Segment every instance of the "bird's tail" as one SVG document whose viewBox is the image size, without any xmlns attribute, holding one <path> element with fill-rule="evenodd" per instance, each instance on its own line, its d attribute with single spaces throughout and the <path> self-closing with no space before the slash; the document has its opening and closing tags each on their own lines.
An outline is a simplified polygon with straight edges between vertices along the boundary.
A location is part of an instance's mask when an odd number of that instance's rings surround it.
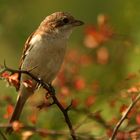
<svg viewBox="0 0 140 140">
<path fill-rule="evenodd" d="M 21 83 L 18 95 L 17 102 L 14 109 L 13 113 L 9 122 L 11 125 L 14 121 L 18 121 L 22 112 L 24 105 L 29 97 L 34 93 L 34 88 L 33 88 L 36 83 L 37 82 L 32 83 L 32 87 L 30 88 L 25 87 L 25 85 L 21 82 Z M 10 132 L 11 134 L 13 130 L 12 126 L 6 128 L 6 133 L 10 134 Z M 24 81 L 25 80 L 29 78 L 30 77 L 25 76 L 24 78 L 23 76 L 21 81 Z"/>
<path fill-rule="evenodd" d="M 16 104 L 14 109 L 13 113 L 9 122 L 11 124 L 15 121 L 18 121 L 21 113 L 23 109 L 23 107 L 26 101 L 26 99 L 25 99 L 20 96 L 19 96 Z M 7 128 L 6 129 L 6 133 L 11 134 L 13 130 L 12 126 L 11 126 Z"/>
</svg>

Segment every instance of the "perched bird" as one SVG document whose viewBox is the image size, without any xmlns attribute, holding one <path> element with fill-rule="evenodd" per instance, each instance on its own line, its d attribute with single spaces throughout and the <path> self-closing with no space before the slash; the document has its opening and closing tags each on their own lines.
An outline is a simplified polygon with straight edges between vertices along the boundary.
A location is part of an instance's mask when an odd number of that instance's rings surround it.
<svg viewBox="0 0 140 140">
<path fill-rule="evenodd" d="M 48 16 L 42 21 L 40 25 L 35 32 L 30 35 L 25 44 L 22 56 L 21 58 L 20 67 L 21 68 L 18 69 L 27 71 L 31 70 L 30 73 L 47 83 L 52 83 L 52 82 L 56 76 L 60 68 L 63 61 L 66 49 L 66 47 L 67 41 L 74 27 L 82 25 L 84 23 L 81 21 L 76 19 L 68 13 L 64 12 L 56 12 Z M 13 113 L 10 120 L 10 124 L 15 121 L 20 119 L 19 118 L 21 113 L 24 105 L 27 100 L 34 92 L 36 88 L 37 82 L 31 79 L 31 77 L 25 74 L 21 74 L 19 77 L 20 81 L 20 85 L 18 90 L 19 94 L 17 100 Z M 28 88 L 25 86 L 25 82 L 29 80 L 33 81 L 32 86 L 32 88 Z M 13 127 L 8 127 L 6 131 L 7 133 L 11 133 L 13 129 L 11 128 Z"/>
</svg>

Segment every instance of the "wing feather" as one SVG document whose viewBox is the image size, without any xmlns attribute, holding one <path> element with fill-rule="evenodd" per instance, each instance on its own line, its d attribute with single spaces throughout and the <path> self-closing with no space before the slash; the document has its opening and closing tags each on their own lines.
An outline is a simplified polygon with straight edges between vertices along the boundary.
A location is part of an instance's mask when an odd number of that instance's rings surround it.
<svg viewBox="0 0 140 140">
<path fill-rule="evenodd" d="M 20 71 L 21 69 L 21 67 L 25 58 L 27 54 L 27 52 L 30 47 L 30 42 L 34 34 L 34 31 L 28 38 L 25 43 L 24 47 L 20 61 L 19 68 Z"/>
<path fill-rule="evenodd" d="M 33 32 L 28 38 L 25 43 L 24 47 L 20 61 L 19 68 L 20 71 L 22 66 L 22 65 L 27 54 L 27 52 L 30 48 L 30 42 L 35 32 Z M 19 90 L 20 84 L 21 74 L 18 74 L 18 79 L 19 83 L 17 87 L 15 88 L 18 90 Z"/>
</svg>

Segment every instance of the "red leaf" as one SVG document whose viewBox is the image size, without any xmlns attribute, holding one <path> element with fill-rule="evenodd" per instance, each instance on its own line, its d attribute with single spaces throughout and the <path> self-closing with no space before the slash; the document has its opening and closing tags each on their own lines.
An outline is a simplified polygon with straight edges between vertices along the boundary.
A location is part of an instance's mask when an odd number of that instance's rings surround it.
<svg viewBox="0 0 140 140">
<path fill-rule="evenodd" d="M 73 62 L 77 61 L 79 57 L 78 58 L 79 55 L 77 50 L 76 49 L 73 49 L 69 50 L 69 51 L 66 56 L 66 59 L 71 62 Z"/>
<path fill-rule="evenodd" d="M 95 48 L 102 44 L 103 43 L 107 42 L 107 41 L 113 37 L 114 33 L 114 32 L 108 21 L 108 17 L 102 14 L 98 16 L 97 26 L 98 26 L 97 28 L 93 25 L 87 27 L 85 31 L 86 32 L 86 36 L 84 42 L 86 46 L 86 47 L 91 48 Z"/>
<path fill-rule="evenodd" d="M 108 16 L 103 14 L 99 14 L 97 18 L 97 23 L 100 28 L 102 26 L 108 24 Z"/>
<path fill-rule="evenodd" d="M 97 60 L 99 64 L 107 64 L 109 59 L 109 53 L 107 48 L 103 47 L 101 47 L 97 52 Z"/>
<path fill-rule="evenodd" d="M 118 121 L 119 120 L 115 117 L 114 117 L 106 124 L 112 125 L 116 124 Z"/>
<path fill-rule="evenodd" d="M 118 132 L 116 138 L 118 140 L 126 140 L 126 136 L 124 132 Z"/>
<path fill-rule="evenodd" d="M 136 121 L 139 126 L 140 124 L 140 113 L 136 115 Z"/>
<path fill-rule="evenodd" d="M 122 113 L 122 114 L 127 110 L 128 106 L 124 104 L 120 107 L 120 113 Z"/>
<path fill-rule="evenodd" d="M 13 85 L 17 90 L 19 87 L 19 81 L 18 77 L 19 79 L 19 74 L 17 73 L 15 73 L 13 74 L 8 77 L 8 81 L 10 85 Z"/>
<path fill-rule="evenodd" d="M 37 120 L 37 115 L 35 114 L 33 114 L 28 117 L 29 121 L 33 124 L 36 124 Z"/>
<path fill-rule="evenodd" d="M 68 87 L 64 86 L 61 88 L 61 92 L 60 93 L 61 95 L 66 97 L 70 95 L 70 92 Z"/>
<path fill-rule="evenodd" d="M 123 116 L 124 114 L 128 108 L 128 106 L 123 104 L 120 108 L 120 112 Z M 127 118 L 131 118 L 133 114 L 137 113 L 136 112 L 136 109 L 134 108 L 128 113 Z"/>
<path fill-rule="evenodd" d="M 133 86 L 131 87 L 126 91 L 129 93 L 135 93 L 139 92 L 139 90 L 137 86 Z"/>
<path fill-rule="evenodd" d="M 12 114 L 14 109 L 13 105 L 9 104 L 7 107 L 6 111 L 6 115 L 5 113 L 3 117 L 6 119 L 10 118 Z"/>
<path fill-rule="evenodd" d="M 88 65 L 93 63 L 93 61 L 90 56 L 86 55 L 81 55 L 79 62 L 80 61 L 79 63 L 85 66 L 89 66 Z"/>
<path fill-rule="evenodd" d="M 83 90 L 85 87 L 86 86 L 85 81 L 82 77 L 80 77 L 76 79 L 74 83 L 75 88 L 78 90 Z"/>
<path fill-rule="evenodd" d="M 85 105 L 88 107 L 92 106 L 95 102 L 96 99 L 95 96 L 88 96 L 88 97 L 85 102 Z"/>
<path fill-rule="evenodd" d="M 64 86 L 66 82 L 66 77 L 64 73 L 64 71 L 60 71 L 58 75 L 57 74 L 57 79 L 56 83 L 60 86 Z"/>
<path fill-rule="evenodd" d="M 23 126 L 23 124 L 18 121 L 14 121 L 12 124 L 12 127 L 15 132 L 21 131 L 20 130 Z"/>
<path fill-rule="evenodd" d="M 77 99 L 73 99 L 72 102 L 72 107 L 75 108 L 79 105 L 79 100 Z"/>
<path fill-rule="evenodd" d="M 0 75 L 4 78 L 6 79 L 11 75 L 7 72 L 4 72 Z"/>
<path fill-rule="evenodd" d="M 136 78 L 137 78 L 137 74 L 135 73 L 129 73 L 125 79 L 126 80 L 132 80 Z"/>
<path fill-rule="evenodd" d="M 91 33 L 86 35 L 84 41 L 85 46 L 89 48 L 97 48 L 101 43 L 102 45 L 104 38 L 103 40 L 103 35 L 93 28 L 91 32 Z"/>
<path fill-rule="evenodd" d="M 112 136 L 113 131 L 111 129 L 107 129 L 106 132 L 107 136 L 110 137 Z"/>
<path fill-rule="evenodd" d="M 118 101 L 114 99 L 110 101 L 109 100 L 109 104 L 111 108 L 114 108 L 116 104 L 116 101 Z"/>
</svg>

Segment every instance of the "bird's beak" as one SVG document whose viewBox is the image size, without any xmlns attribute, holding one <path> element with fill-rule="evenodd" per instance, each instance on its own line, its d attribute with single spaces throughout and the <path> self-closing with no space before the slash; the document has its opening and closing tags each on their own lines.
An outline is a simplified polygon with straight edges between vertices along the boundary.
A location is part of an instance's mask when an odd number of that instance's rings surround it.
<svg viewBox="0 0 140 140">
<path fill-rule="evenodd" d="M 80 26 L 84 24 L 84 22 L 79 20 L 74 20 L 72 24 L 74 25 L 72 26 Z"/>
</svg>

